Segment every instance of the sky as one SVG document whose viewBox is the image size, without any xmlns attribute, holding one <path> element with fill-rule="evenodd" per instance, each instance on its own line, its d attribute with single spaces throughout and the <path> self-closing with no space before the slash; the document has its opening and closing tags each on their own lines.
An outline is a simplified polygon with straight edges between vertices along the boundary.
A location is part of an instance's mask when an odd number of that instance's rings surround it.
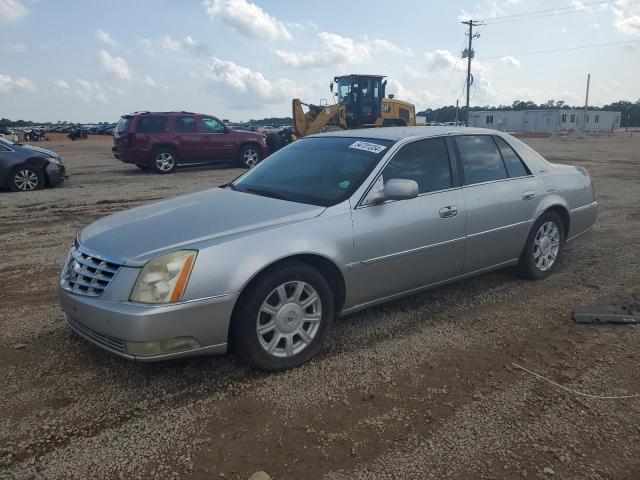
<svg viewBox="0 0 640 480">
<path fill-rule="evenodd" d="M 305 0 L 108 0 L 0 0 L 0 117 L 39 121 L 114 122 L 123 114 L 142 110 L 157 111 L 180 110 L 201 112 L 236 121 L 291 114 L 291 98 L 300 97 L 306 102 L 333 101 L 328 85 L 335 75 L 362 73 L 387 75 L 387 93 L 416 104 L 417 111 L 465 101 L 463 88 L 467 62 L 459 57 L 467 39 L 463 20 L 472 19 L 486 22 L 475 29 L 481 36 L 474 40 L 473 84 L 470 90 L 472 106 L 510 104 L 515 100 L 542 102 L 552 99 L 583 106 L 587 73 L 591 74 L 590 104 L 600 106 L 618 100 L 637 101 L 640 97 L 640 0 L 488 0 L 439 2 L 427 0 Z"/>
</svg>

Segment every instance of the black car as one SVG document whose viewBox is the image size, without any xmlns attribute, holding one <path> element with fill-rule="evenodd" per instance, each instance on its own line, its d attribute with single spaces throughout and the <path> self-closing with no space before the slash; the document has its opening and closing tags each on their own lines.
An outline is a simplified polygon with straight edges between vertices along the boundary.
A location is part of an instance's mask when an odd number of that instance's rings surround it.
<svg viewBox="0 0 640 480">
<path fill-rule="evenodd" d="M 52 151 L 37 147 L 13 142 L 0 137 L 0 188 L 7 188 L 12 191 L 28 191 L 58 184 L 64 180 L 65 168 L 59 155 Z"/>
</svg>

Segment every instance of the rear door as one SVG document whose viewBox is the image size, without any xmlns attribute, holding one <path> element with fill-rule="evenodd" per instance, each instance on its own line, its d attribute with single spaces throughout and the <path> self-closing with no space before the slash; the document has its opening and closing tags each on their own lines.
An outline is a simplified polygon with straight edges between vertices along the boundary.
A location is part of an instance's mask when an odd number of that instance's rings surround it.
<svg viewBox="0 0 640 480">
<path fill-rule="evenodd" d="M 465 245 L 465 205 L 456 170 L 452 169 L 448 152 L 447 143 L 443 137 L 415 141 L 402 146 L 383 170 L 369 192 L 382 187 L 385 181 L 395 178 L 415 180 L 418 184 L 420 196 L 410 199 L 385 202 L 381 204 L 367 204 L 366 200 L 353 211 L 354 247 L 358 265 L 355 271 L 358 303 L 365 303 L 395 294 L 406 292 L 460 275 L 463 268 Z"/>
<path fill-rule="evenodd" d="M 467 209 L 467 239 L 464 272 L 470 273 L 513 261 L 519 257 L 535 214 L 536 202 L 532 201 L 540 193 L 538 182 L 512 148 L 501 137 L 489 135 L 465 135 L 455 137 L 456 151 L 459 157 L 460 169 L 464 185 L 463 191 Z"/>
<path fill-rule="evenodd" d="M 174 116 L 173 130 L 174 140 L 178 148 L 179 161 L 184 163 L 201 161 L 203 157 L 200 148 L 201 141 L 197 129 L 196 116 L 192 114 L 187 114 L 183 115 L 178 115 Z"/>
<path fill-rule="evenodd" d="M 234 155 L 234 143 L 228 130 L 222 122 L 215 118 L 206 116 L 201 116 L 199 120 L 199 131 L 201 140 L 201 150 L 202 158 L 206 161 L 221 161 L 233 159 Z"/>
</svg>

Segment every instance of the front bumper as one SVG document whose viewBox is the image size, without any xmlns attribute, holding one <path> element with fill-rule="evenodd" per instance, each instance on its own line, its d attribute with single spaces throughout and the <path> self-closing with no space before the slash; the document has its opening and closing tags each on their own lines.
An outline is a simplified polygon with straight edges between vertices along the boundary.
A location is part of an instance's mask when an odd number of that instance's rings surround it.
<svg viewBox="0 0 640 480">
<path fill-rule="evenodd" d="M 79 295 L 60 289 L 59 294 L 60 302 L 65 318 L 65 323 L 74 331 L 97 346 L 126 359 L 141 361 L 157 361 L 173 358 L 207 354 L 222 354 L 226 352 L 230 319 L 237 295 L 231 294 L 167 305 L 155 306 L 103 300 L 98 297 Z M 153 356 L 143 357 L 132 355 L 127 351 L 126 342 L 153 342 L 178 337 L 194 337 L 201 346 L 195 349 Z"/>
<path fill-rule="evenodd" d="M 52 162 L 49 162 L 45 169 L 45 173 L 47 178 L 47 184 L 50 186 L 58 185 L 64 181 L 64 176 L 66 171 L 64 165 Z"/>
</svg>

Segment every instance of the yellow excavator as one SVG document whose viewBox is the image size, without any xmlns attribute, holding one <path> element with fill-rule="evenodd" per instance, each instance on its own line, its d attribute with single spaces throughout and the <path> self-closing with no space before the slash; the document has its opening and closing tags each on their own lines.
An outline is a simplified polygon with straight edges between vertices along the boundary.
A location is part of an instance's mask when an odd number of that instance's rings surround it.
<svg viewBox="0 0 640 480">
<path fill-rule="evenodd" d="M 274 151 L 288 143 L 302 137 L 326 131 L 345 129 L 366 128 L 396 126 L 415 126 L 415 106 L 410 103 L 395 99 L 392 94 L 385 98 L 385 90 L 387 83 L 384 76 L 376 75 L 367 75 L 351 74 L 335 77 L 330 86 L 331 93 L 336 97 L 336 103 L 331 105 L 325 101 L 318 105 L 307 104 L 297 98 L 292 100 L 293 128 L 288 132 L 282 132 L 279 138 L 270 138 L 274 134 L 268 135 L 267 141 Z M 302 107 L 307 107 L 306 113 Z"/>
</svg>

